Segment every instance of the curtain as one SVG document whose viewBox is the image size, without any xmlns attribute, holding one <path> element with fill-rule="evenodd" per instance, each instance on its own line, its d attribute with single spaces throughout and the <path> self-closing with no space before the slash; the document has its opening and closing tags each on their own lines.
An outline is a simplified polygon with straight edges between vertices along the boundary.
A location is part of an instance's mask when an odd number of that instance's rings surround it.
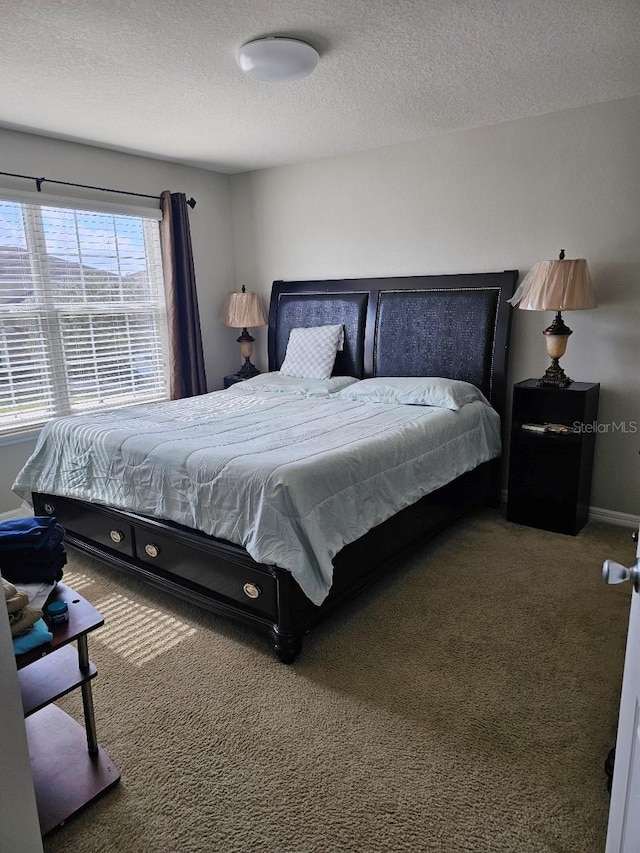
<svg viewBox="0 0 640 853">
<path fill-rule="evenodd" d="M 188 215 L 188 207 L 185 194 L 165 191 L 161 195 L 161 208 L 163 216 L 160 225 L 162 254 L 167 308 L 170 360 L 170 394 L 172 400 L 201 394 L 207 392 L 195 275 Z"/>
</svg>

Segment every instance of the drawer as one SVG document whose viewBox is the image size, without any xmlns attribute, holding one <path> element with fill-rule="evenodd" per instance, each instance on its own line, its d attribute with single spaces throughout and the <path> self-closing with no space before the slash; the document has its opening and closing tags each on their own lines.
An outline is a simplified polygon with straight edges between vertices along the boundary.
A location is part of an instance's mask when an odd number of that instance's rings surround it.
<svg viewBox="0 0 640 853">
<path fill-rule="evenodd" d="M 135 524 L 134 529 L 135 555 L 142 563 L 188 580 L 215 593 L 267 616 L 277 622 L 276 578 L 268 572 L 245 565 L 241 560 L 231 563 L 195 544 L 180 542 L 151 528 Z"/>
<path fill-rule="evenodd" d="M 130 525 L 118 519 L 99 507 L 94 508 L 70 499 L 56 496 L 34 494 L 34 508 L 37 514 L 55 516 L 61 525 L 74 534 L 94 541 L 116 552 L 130 556 L 134 556 L 133 533 Z"/>
</svg>

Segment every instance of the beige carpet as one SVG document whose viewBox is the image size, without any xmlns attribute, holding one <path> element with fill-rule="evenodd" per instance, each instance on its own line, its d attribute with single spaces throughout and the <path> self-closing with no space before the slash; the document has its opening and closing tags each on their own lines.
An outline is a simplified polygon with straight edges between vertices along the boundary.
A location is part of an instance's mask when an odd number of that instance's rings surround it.
<svg viewBox="0 0 640 853">
<path fill-rule="evenodd" d="M 64 578 L 104 613 L 106 625 L 90 637 L 90 655 L 100 670 L 94 686 L 99 740 L 123 773 L 120 785 L 45 839 L 46 853 L 169 853 L 340 853 L 427 853 L 602 853 L 609 805 L 603 762 L 614 741 L 629 603 L 630 586 L 606 587 L 600 579 L 600 565 L 607 556 L 629 564 L 635 551 L 628 530 L 592 522 L 578 537 L 567 537 L 506 523 L 496 511 L 464 520 L 424 548 L 391 576 L 306 638 L 302 656 L 290 668 L 277 662 L 264 637 L 180 602 L 72 552 Z M 81 715 L 77 691 L 59 703 L 75 715 Z"/>
</svg>

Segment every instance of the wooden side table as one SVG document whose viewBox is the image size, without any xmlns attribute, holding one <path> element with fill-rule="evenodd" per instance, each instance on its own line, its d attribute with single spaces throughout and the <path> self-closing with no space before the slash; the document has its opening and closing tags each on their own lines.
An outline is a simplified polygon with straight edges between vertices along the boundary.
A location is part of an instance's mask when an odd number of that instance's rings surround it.
<svg viewBox="0 0 640 853">
<path fill-rule="evenodd" d="M 105 624 L 101 614 L 75 591 L 59 582 L 48 600 L 64 600 L 68 606 L 69 620 L 65 624 L 49 626 L 53 636 L 52 641 L 16 657 L 33 778 L 42 834 L 46 834 L 117 783 L 120 778 L 120 772 L 97 742 L 91 681 L 97 674 L 96 666 L 89 660 L 87 634 Z M 52 703 L 78 687 L 82 692 L 85 727 L 81 725 Z M 70 644 L 75 641 L 77 650 Z"/>
<path fill-rule="evenodd" d="M 575 536 L 588 520 L 589 505 L 599 392 L 599 384 L 574 382 L 564 388 L 539 386 L 534 378 L 514 385 L 508 486 L 507 519 L 525 525 Z M 524 424 L 531 425 L 558 424 L 570 428 L 565 434 L 547 431 L 535 432 L 523 428 Z"/>
</svg>

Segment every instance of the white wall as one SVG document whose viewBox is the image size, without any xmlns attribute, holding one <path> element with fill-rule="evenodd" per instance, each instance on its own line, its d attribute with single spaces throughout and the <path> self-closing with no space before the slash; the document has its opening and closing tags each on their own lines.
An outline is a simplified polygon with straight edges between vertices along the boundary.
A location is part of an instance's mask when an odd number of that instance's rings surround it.
<svg viewBox="0 0 640 853">
<path fill-rule="evenodd" d="M 569 257 L 587 257 L 599 300 L 598 310 L 564 313 L 564 319 L 574 332 L 562 364 L 571 379 L 601 382 L 600 425 L 640 421 L 640 98 L 632 98 L 309 163 L 232 176 L 231 181 L 237 280 L 267 296 L 272 280 L 423 274 L 518 269 L 524 274 L 537 260 L 556 257 L 562 247 Z M 600 433 L 596 445 L 592 505 L 612 512 L 640 514 L 640 433 Z M 510 375 L 511 382 L 542 375 L 548 363 L 542 331 L 552 321 L 552 313 L 514 311 Z"/>
<path fill-rule="evenodd" d="M 208 386 L 211 391 L 222 387 L 222 377 L 241 366 L 234 330 L 220 326 L 218 316 L 226 293 L 235 288 L 234 256 L 231 217 L 229 176 L 212 172 L 39 136 L 0 129 L 0 168 L 4 171 L 155 195 L 166 189 L 195 197 L 197 205 L 190 213 L 190 221 Z M 11 484 L 34 445 L 33 440 L 7 446 L 0 444 L 0 515 L 18 506 L 20 501 L 11 492 Z M 154 202 L 62 187 L 45 183 L 43 188 L 54 195 L 66 194 L 154 206 Z M 35 189 L 34 183 L 0 176 L 0 186 L 31 191 Z"/>
</svg>

